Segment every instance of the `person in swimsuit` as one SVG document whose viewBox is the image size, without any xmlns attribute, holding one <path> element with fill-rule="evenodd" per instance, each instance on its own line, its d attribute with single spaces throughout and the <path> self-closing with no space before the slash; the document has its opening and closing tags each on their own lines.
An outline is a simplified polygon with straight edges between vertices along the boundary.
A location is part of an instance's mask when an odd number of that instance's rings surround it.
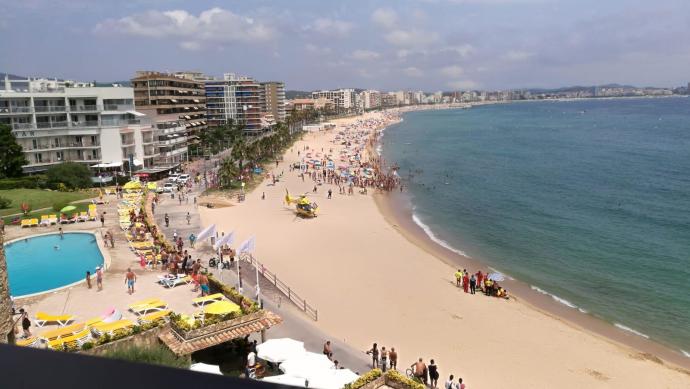
<svg viewBox="0 0 690 389">
<path fill-rule="evenodd" d="M 383 372 L 386 372 L 387 367 L 388 353 L 388 352 L 385 347 L 382 347 L 381 350 L 381 354 L 380 365 Z"/>
<path fill-rule="evenodd" d="M 411 367 L 413 370 L 414 377 L 417 378 L 422 381 L 426 386 L 427 382 L 427 367 L 423 362 L 423 360 L 420 356 L 419 361 L 411 365 Z"/>
<path fill-rule="evenodd" d="M 432 359 L 429 366 L 428 367 L 429 376 L 430 380 L 430 384 L 432 388 L 436 388 L 437 386 L 438 379 L 439 377 L 438 368 L 433 359 Z"/>
<path fill-rule="evenodd" d="M 103 274 L 102 269 L 99 265 L 96 269 L 96 278 L 97 288 L 99 291 L 102 290 L 102 286 Z"/>
<path fill-rule="evenodd" d="M 128 288 L 128 293 L 130 294 L 134 293 L 134 285 L 136 281 L 136 277 L 135 273 L 130 269 L 132 268 L 128 268 L 127 271 L 125 280 Z"/>
<path fill-rule="evenodd" d="M 198 277 L 198 281 L 201 289 L 201 297 L 209 295 L 210 291 L 209 285 L 208 284 L 209 282 L 207 277 L 204 273 L 200 273 Z"/>
<path fill-rule="evenodd" d="M 327 356 L 330 359 L 332 359 L 332 355 L 333 355 L 330 341 L 327 341 L 324 345 L 323 350 L 323 354 Z"/>
<path fill-rule="evenodd" d="M 397 370 L 397 352 L 396 352 L 394 347 L 392 347 L 390 352 L 389 353 L 390 365 L 390 369 L 395 370 Z"/>
<path fill-rule="evenodd" d="M 379 360 L 378 362 L 379 351 L 377 345 L 377 343 L 374 343 L 371 349 L 366 352 L 367 354 L 371 354 L 372 358 L 372 368 L 377 368 L 378 366 Z"/>
</svg>

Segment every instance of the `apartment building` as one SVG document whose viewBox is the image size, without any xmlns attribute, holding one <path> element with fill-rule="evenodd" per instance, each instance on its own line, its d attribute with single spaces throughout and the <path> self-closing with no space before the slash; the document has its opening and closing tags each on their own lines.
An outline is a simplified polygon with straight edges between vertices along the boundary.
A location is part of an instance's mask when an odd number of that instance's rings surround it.
<svg viewBox="0 0 690 389">
<path fill-rule="evenodd" d="M 156 128 L 155 138 L 156 158 L 151 161 L 146 161 L 148 166 L 166 166 L 175 165 L 189 159 L 189 149 L 195 147 L 200 141 L 200 134 L 207 128 L 206 115 L 206 99 L 203 81 L 185 77 L 183 75 L 150 71 L 139 71 L 131 81 L 134 89 L 134 102 L 136 109 L 150 117 Z"/>
<path fill-rule="evenodd" d="M 335 90 L 325 90 L 312 92 L 312 99 L 324 98 L 332 102 L 335 109 L 340 110 L 350 110 L 356 108 L 356 98 L 354 89 L 339 89 Z"/>
<path fill-rule="evenodd" d="M 261 84 L 250 77 L 237 75 L 233 73 L 225 73 L 222 80 L 209 80 L 205 82 L 205 88 L 208 124 L 212 126 L 222 126 L 231 122 L 243 124 L 245 135 L 258 135 L 262 130 L 262 108 L 261 101 L 262 89 Z"/>
<path fill-rule="evenodd" d="M 360 93 L 360 100 L 362 101 L 362 105 L 363 109 L 373 109 L 381 107 L 381 92 L 374 90 L 365 90 Z"/>
<path fill-rule="evenodd" d="M 27 173 L 35 173 L 47 170 L 50 166 L 68 161 L 83 163 L 90 166 L 105 165 L 127 169 L 131 155 L 135 165 L 141 165 L 155 153 L 153 146 L 155 129 L 145 115 L 135 110 L 133 89 L 125 87 L 94 87 L 90 84 L 44 79 L 9 80 L 6 75 L 3 87 L 0 91 L 0 124 L 8 125 L 22 147 L 28 163 L 22 169 Z"/>
<path fill-rule="evenodd" d="M 285 122 L 286 116 L 286 108 L 285 87 L 283 82 L 269 81 L 267 82 L 260 82 L 260 103 L 262 112 L 264 115 L 268 114 L 272 115 L 276 122 Z"/>
</svg>

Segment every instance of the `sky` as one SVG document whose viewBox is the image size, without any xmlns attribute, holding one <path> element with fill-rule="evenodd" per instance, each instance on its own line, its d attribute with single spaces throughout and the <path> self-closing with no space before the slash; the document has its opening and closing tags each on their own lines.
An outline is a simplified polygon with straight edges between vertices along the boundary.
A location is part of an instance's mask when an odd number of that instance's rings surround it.
<svg viewBox="0 0 690 389">
<path fill-rule="evenodd" d="M 361 1 L 285 0 L 201 0 L 187 1 L 165 0 L 0 0 L 0 71 L 27 76 L 42 76 L 101 82 L 131 79 L 137 70 L 179 71 L 193 70 L 216 76 L 229 72 L 252 76 L 260 81 L 283 80 L 289 90 L 308 90 L 347 87 L 393 90 L 426 90 L 509 89 L 616 83 L 643 86 L 681 86 L 690 81 L 690 0 L 383 0 Z"/>
</svg>

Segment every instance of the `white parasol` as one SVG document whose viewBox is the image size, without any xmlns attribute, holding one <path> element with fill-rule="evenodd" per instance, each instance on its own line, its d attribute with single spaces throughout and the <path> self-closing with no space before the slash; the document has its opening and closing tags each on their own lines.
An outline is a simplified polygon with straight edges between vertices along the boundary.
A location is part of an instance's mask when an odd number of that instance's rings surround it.
<svg viewBox="0 0 690 389">
<path fill-rule="evenodd" d="M 306 352 L 298 356 L 289 358 L 279 365 L 279 369 L 285 373 L 294 376 L 307 378 L 314 375 L 314 371 L 328 369 L 334 367 L 334 363 L 323 354 L 319 354 L 311 352 Z"/>
<path fill-rule="evenodd" d="M 276 339 L 271 339 L 261 344 L 257 345 L 257 355 L 259 358 L 270 362 L 279 363 L 283 362 L 291 358 L 298 357 L 305 353 L 304 343 L 290 338 L 280 338 Z"/>
<path fill-rule="evenodd" d="M 215 365 L 208 364 L 202 363 L 195 363 L 190 366 L 190 370 L 204 373 L 222 375 L 219 366 Z"/>
</svg>

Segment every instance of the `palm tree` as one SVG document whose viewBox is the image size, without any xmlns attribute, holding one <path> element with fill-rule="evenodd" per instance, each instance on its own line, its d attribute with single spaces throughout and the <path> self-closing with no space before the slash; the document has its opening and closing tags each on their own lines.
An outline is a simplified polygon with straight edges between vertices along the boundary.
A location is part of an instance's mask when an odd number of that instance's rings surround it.
<svg viewBox="0 0 690 389">
<path fill-rule="evenodd" d="M 12 316 L 12 302 L 10 298 L 8 280 L 8 272 L 4 248 L 4 234 L 0 234 L 0 343 L 15 344 L 14 324 Z"/>
</svg>

